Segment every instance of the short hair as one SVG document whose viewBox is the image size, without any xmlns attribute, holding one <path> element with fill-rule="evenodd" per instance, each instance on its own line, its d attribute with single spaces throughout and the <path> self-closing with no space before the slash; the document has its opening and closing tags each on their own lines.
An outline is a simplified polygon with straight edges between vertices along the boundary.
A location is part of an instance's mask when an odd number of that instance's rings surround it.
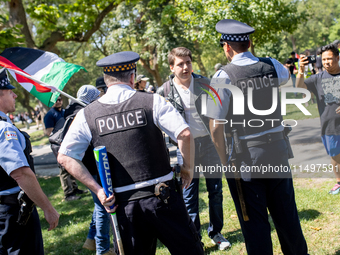
<svg viewBox="0 0 340 255">
<path fill-rule="evenodd" d="M 178 47 L 173 49 L 172 49 L 168 55 L 168 59 L 169 65 L 174 65 L 175 59 L 175 57 L 185 57 L 189 56 L 192 62 L 192 54 L 190 50 L 184 47 Z"/>
<path fill-rule="evenodd" d="M 131 74 L 134 74 L 135 72 L 134 68 L 133 70 L 123 72 L 119 72 L 115 73 L 109 75 L 104 73 L 103 78 L 104 76 L 104 81 L 107 86 L 111 83 L 121 82 L 128 83 L 130 80 Z"/>
<path fill-rule="evenodd" d="M 296 54 L 293 50 L 290 54 L 291 55 L 295 55 Z"/>
<path fill-rule="evenodd" d="M 244 52 L 248 51 L 249 45 L 249 40 L 247 40 L 245 41 L 238 42 L 232 41 L 226 41 L 232 48 L 234 50 L 237 52 Z"/>
<path fill-rule="evenodd" d="M 330 51 L 332 52 L 334 56 L 339 56 L 339 49 L 337 47 L 337 45 L 336 45 L 332 43 L 333 44 L 324 45 L 326 46 L 321 47 L 321 54 L 325 52 L 326 51 Z"/>
</svg>

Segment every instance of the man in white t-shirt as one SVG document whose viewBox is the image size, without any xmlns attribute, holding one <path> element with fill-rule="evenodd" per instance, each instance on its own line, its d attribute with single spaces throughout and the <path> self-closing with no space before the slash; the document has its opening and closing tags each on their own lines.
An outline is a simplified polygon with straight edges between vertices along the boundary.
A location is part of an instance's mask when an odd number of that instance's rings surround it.
<svg viewBox="0 0 340 255">
<path fill-rule="evenodd" d="M 222 188 L 221 171 L 216 170 L 221 164 L 215 148 L 212 142 L 208 127 L 209 123 L 209 119 L 202 115 L 202 102 L 208 96 L 207 92 L 210 88 L 210 82 L 207 78 L 192 72 L 192 55 L 189 49 L 183 47 L 179 47 L 172 50 L 168 55 L 168 59 L 172 73 L 168 81 L 161 86 L 156 92 L 165 97 L 182 115 L 189 125 L 192 134 L 194 138 L 195 148 L 195 166 L 194 177 L 189 187 L 183 190 L 183 196 L 189 215 L 194 223 L 198 232 L 200 232 L 199 203 L 199 177 L 202 172 L 206 178 L 206 185 L 209 196 L 209 210 L 210 222 L 207 231 L 209 236 L 216 245 L 217 243 L 219 250 L 225 250 L 231 246 L 230 242 L 222 236 L 221 232 L 223 225 L 222 192 Z"/>
</svg>

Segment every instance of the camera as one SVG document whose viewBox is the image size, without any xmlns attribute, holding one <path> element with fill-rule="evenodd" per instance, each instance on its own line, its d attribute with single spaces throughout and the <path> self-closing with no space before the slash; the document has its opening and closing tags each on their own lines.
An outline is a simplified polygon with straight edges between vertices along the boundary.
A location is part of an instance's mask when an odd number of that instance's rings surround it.
<svg viewBox="0 0 340 255">
<path fill-rule="evenodd" d="M 316 56 L 315 55 L 311 55 L 307 57 L 308 61 L 308 63 L 316 63 Z"/>
</svg>

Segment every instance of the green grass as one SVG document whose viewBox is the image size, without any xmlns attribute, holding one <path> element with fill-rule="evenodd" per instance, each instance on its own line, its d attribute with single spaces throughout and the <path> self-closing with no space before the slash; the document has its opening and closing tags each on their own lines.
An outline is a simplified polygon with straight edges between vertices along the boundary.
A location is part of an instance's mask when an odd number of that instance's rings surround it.
<svg viewBox="0 0 340 255">
<path fill-rule="evenodd" d="M 334 179 L 308 179 L 296 178 L 294 180 L 296 200 L 302 227 L 309 249 L 310 254 L 327 255 L 335 254 L 340 255 L 340 212 L 339 201 L 340 195 L 329 195 L 328 192 L 334 184 Z M 60 217 L 59 225 L 56 229 L 49 232 L 47 230 L 48 226 L 40 209 L 39 213 L 42 225 L 45 251 L 46 254 L 66 255 L 71 254 L 96 254 L 81 248 L 88 232 L 88 227 L 91 220 L 93 205 L 92 197 L 88 194 L 78 201 L 62 202 L 63 194 L 58 176 L 52 178 L 44 179 L 40 178 L 39 181 L 44 191 L 61 216 Z M 246 254 L 244 241 L 232 199 L 225 178 L 223 181 L 223 200 L 224 226 L 221 233 L 233 244 L 227 254 L 235 255 Z M 226 254 L 226 252 L 217 250 L 207 235 L 207 229 L 209 221 L 208 206 L 208 195 L 205 186 L 205 179 L 200 179 L 200 213 L 202 228 L 203 241 L 205 245 L 205 254 Z M 269 217 L 272 228 L 272 235 L 274 254 L 282 254 L 273 223 Z M 161 255 L 170 254 L 166 248 L 159 242 L 158 244 L 157 253 Z M 86 187 L 79 185 L 83 189 Z"/>
<path fill-rule="evenodd" d="M 49 144 L 49 139 L 48 137 L 44 135 L 43 130 L 37 130 L 39 131 L 32 132 L 30 135 L 30 139 L 32 146 L 37 146 L 42 145 Z"/>
<path fill-rule="evenodd" d="M 287 109 L 286 107 L 287 114 L 283 116 L 283 119 L 292 119 L 297 120 L 310 119 L 317 118 L 319 117 L 319 113 L 317 107 L 317 103 L 312 104 L 310 99 L 307 108 L 303 103 L 302 106 L 303 106 L 312 114 L 310 115 L 304 115 L 304 114 L 296 105 L 288 104 L 287 105 Z M 296 98 L 293 93 L 287 93 L 287 99 L 301 99 L 303 95 L 299 94 L 297 96 Z"/>
</svg>

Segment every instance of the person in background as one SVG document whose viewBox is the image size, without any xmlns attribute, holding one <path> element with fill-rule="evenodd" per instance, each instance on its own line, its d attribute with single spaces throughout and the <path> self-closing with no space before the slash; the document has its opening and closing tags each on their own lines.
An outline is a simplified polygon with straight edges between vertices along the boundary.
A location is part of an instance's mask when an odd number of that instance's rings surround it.
<svg viewBox="0 0 340 255">
<path fill-rule="evenodd" d="M 146 92 L 145 89 L 147 82 L 149 79 L 149 78 L 143 75 L 138 75 L 136 79 L 136 81 L 134 85 L 134 89 L 141 92 Z"/>
<path fill-rule="evenodd" d="M 100 95 L 99 95 L 100 97 L 104 95 L 106 93 L 107 89 L 107 87 L 104 81 L 104 78 L 103 77 L 99 77 L 98 79 L 97 77 L 96 84 L 96 88 L 100 91 Z"/>
<path fill-rule="evenodd" d="M 36 106 L 34 113 L 35 123 L 36 121 L 37 126 L 37 130 L 39 130 L 39 127 L 41 119 L 41 115 L 40 110 L 38 106 Z"/>
<path fill-rule="evenodd" d="M 64 193 L 64 197 L 65 201 L 70 201 L 77 200 L 81 198 L 78 194 L 83 194 L 87 192 L 79 189 L 77 184 L 75 178 L 67 172 L 64 168 L 59 165 L 60 173 L 60 180 Z M 64 117 L 64 113 L 65 111 L 66 110 L 62 109 L 63 101 L 61 96 L 59 96 L 56 101 L 54 105 L 52 107 L 47 113 L 44 118 L 45 130 L 45 135 L 49 136 L 54 128 L 59 119 Z"/>
</svg>

